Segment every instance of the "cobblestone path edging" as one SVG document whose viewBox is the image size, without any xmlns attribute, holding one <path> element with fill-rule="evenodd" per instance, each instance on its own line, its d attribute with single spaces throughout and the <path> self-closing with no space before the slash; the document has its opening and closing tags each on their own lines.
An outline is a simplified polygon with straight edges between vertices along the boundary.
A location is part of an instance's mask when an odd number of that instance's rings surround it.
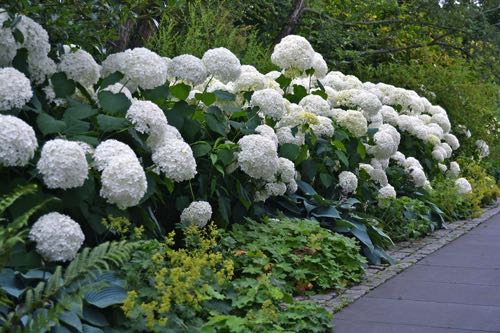
<svg viewBox="0 0 500 333">
<path fill-rule="evenodd" d="M 397 261 L 394 265 L 369 265 L 364 278 L 361 283 L 346 289 L 338 290 L 328 293 L 309 296 L 300 296 L 296 298 L 299 300 L 307 300 L 315 302 L 334 313 L 363 296 L 389 279 L 395 276 L 404 270 L 412 266 L 420 260 L 471 230 L 481 223 L 488 220 L 495 215 L 500 212 L 500 200 L 496 204 L 486 209 L 482 216 L 471 220 L 462 220 L 446 224 L 446 229 L 441 229 L 421 239 L 413 241 L 407 241 L 398 243 L 386 252 Z"/>
</svg>

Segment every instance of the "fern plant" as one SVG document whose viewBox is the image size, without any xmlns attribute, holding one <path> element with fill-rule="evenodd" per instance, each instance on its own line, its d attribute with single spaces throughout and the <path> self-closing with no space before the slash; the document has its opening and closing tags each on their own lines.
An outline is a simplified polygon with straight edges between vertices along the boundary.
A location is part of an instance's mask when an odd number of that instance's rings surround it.
<svg viewBox="0 0 500 333">
<path fill-rule="evenodd" d="M 14 292 L 10 293 L 16 304 L 11 306 L 8 313 L 0 314 L 0 323 L 3 328 L 2 332 L 47 332 L 53 327 L 68 326 L 80 332 L 98 328 L 91 325 L 103 319 L 84 321 L 89 319 L 84 316 L 82 309 L 102 308 L 119 303 L 125 298 L 126 292 L 120 285 L 120 281 L 110 272 L 112 268 L 121 266 L 128 260 L 131 253 L 138 247 L 140 243 L 122 241 L 103 243 L 92 249 L 86 248 L 78 254 L 70 264 L 64 269 L 60 266 L 56 267 L 52 274 L 47 274 L 48 278 L 41 277 L 40 281 L 33 287 L 18 284 L 9 287 L 20 290 L 20 296 L 16 298 Z M 6 277 L 9 273 L 14 279 L 22 274 L 11 270 L 2 272 L 4 282 Z M 104 320 L 103 326 L 108 324 Z"/>
</svg>

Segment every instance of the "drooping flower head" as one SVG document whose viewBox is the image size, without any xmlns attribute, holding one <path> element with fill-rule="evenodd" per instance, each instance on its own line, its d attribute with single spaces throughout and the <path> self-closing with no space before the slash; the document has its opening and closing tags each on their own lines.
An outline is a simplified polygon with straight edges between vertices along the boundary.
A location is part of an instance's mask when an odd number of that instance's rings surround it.
<svg viewBox="0 0 500 333">
<path fill-rule="evenodd" d="M 208 202 L 204 201 L 194 201 L 186 208 L 182 212 L 180 218 L 181 222 L 188 223 L 196 225 L 200 227 L 204 227 L 210 220 L 212 215 L 212 207 Z"/>
</svg>

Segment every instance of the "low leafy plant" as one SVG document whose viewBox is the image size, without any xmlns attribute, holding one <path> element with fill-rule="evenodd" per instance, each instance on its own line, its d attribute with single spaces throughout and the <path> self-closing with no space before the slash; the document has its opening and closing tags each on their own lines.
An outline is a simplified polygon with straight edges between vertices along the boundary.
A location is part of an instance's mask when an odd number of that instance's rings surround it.
<svg viewBox="0 0 500 333">
<path fill-rule="evenodd" d="M 316 305 L 294 301 L 291 295 L 284 290 L 281 282 L 268 275 L 263 275 L 258 279 L 246 275 L 235 276 L 234 263 L 231 258 L 224 255 L 220 243 L 219 231 L 212 225 L 206 231 L 194 226 L 184 228 L 185 248 L 175 250 L 173 232 L 163 242 L 155 241 L 145 241 L 140 249 L 134 253 L 129 264 L 122 269 L 122 273 L 127 283 L 128 296 L 122 307 L 124 313 L 127 319 L 120 322 L 122 329 L 129 329 L 135 332 L 253 332 L 257 331 L 270 332 L 323 332 L 331 327 L 331 315 L 323 309 Z"/>
<path fill-rule="evenodd" d="M 270 219 L 263 223 L 258 223 L 249 220 L 242 224 L 235 225 L 223 240 L 223 244 L 232 252 L 237 274 L 258 278 L 266 273 L 275 279 L 283 282 L 287 290 L 301 293 L 313 289 L 317 290 L 344 287 L 355 282 L 359 282 L 364 273 L 363 266 L 367 260 L 359 254 L 360 249 L 355 240 L 332 232 L 321 227 L 318 221 L 282 218 L 282 219 Z"/>
<path fill-rule="evenodd" d="M 468 217 L 472 216 L 472 210 L 467 198 L 457 192 L 457 191 L 454 179 L 446 177 L 437 177 L 432 183 L 433 190 L 429 192 L 429 200 L 438 206 L 443 212 L 446 220 L 451 221 L 468 218 Z"/>
<path fill-rule="evenodd" d="M 383 230 L 389 234 L 394 241 L 401 241 L 423 237 L 438 228 L 442 226 L 443 219 L 441 210 L 433 204 L 422 200 L 412 198 L 405 196 L 399 198 L 382 200 L 378 206 L 371 209 L 370 213 L 376 216 L 380 220 Z"/>
</svg>

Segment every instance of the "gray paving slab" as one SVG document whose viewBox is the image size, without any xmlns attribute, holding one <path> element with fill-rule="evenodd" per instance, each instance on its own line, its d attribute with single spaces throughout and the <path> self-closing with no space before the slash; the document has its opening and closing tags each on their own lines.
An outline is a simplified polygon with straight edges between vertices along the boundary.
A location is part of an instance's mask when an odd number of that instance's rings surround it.
<svg viewBox="0 0 500 333">
<path fill-rule="evenodd" d="M 363 297 L 358 300 L 334 316 L 334 324 L 336 319 L 353 320 L 361 322 L 376 322 L 418 326 L 424 324 L 431 327 L 468 330 L 476 330 L 490 332 L 500 332 L 500 307 L 490 306 L 469 305 L 450 303 L 442 303 L 422 301 L 389 299 L 379 298 Z M 344 333 L 341 330 L 336 333 Z"/>
<path fill-rule="evenodd" d="M 376 288 L 341 311 L 334 316 L 335 333 L 421 332 L 438 333 L 461 332 L 500 332 L 500 214 L 498 214 L 463 236 L 423 259 L 412 267 Z"/>
<path fill-rule="evenodd" d="M 377 288 L 368 294 L 366 297 L 395 299 L 425 301 L 444 303 L 452 303 L 474 305 L 500 306 L 500 286 L 489 286 L 468 284 L 418 281 L 410 281 L 396 276 L 394 280 Z"/>
<path fill-rule="evenodd" d="M 368 332 L 373 333 L 483 333 L 486 331 L 456 329 L 432 327 L 419 325 L 409 325 L 391 324 L 376 322 L 362 322 L 337 319 L 336 318 L 333 333 L 353 332 L 362 333 Z"/>
<path fill-rule="evenodd" d="M 401 279 L 416 281 L 439 282 L 485 285 L 492 286 L 500 286 L 500 269 L 494 269 L 490 270 L 485 274 L 484 270 L 480 270 L 473 268 L 461 267 L 431 266 L 418 263 L 417 264 L 403 272 L 397 277 Z"/>
</svg>

